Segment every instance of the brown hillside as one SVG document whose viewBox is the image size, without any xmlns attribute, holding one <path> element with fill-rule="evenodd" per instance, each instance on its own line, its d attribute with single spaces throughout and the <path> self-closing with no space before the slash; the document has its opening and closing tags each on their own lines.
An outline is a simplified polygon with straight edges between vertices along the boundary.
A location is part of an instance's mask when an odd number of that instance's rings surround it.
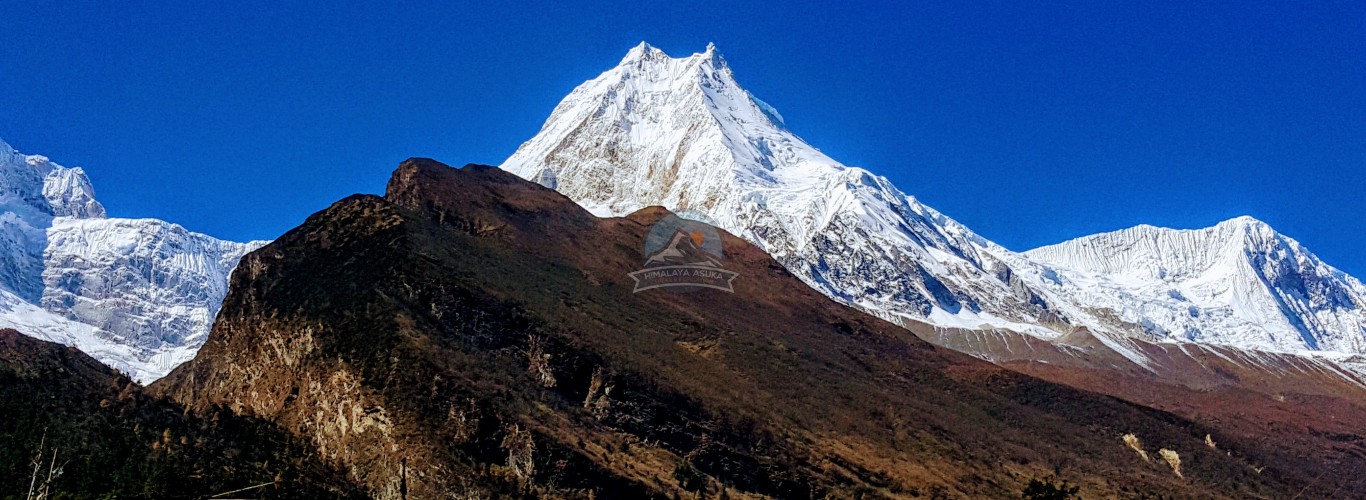
<svg viewBox="0 0 1366 500">
<path fill-rule="evenodd" d="M 202 498 L 247 487 L 253 498 L 358 497 L 357 491 L 342 474 L 323 465 L 311 449 L 265 422 L 212 407 L 191 413 L 178 405 L 145 395 L 139 385 L 76 349 L 28 337 L 13 330 L 0 330 L 0 445 L 0 498 L 48 497 L 53 498 Z M 41 457 L 40 473 L 34 478 L 34 457 Z"/>
<path fill-rule="evenodd" d="M 709 289 L 685 294 L 660 289 L 634 294 L 628 272 L 639 269 L 644 235 L 667 211 L 653 207 L 624 218 L 597 219 L 557 193 L 488 166 L 451 167 L 415 158 L 395 171 L 384 197 L 358 195 L 342 200 L 242 261 L 209 340 L 196 358 L 149 388 L 195 409 L 223 405 L 237 413 L 260 416 L 306 441 L 375 497 L 433 498 L 449 494 L 628 497 L 682 495 L 783 497 L 1017 497 L 1031 479 L 1055 476 L 1082 486 L 1083 497 L 1289 497 L 1314 479 L 1298 468 L 1248 461 L 1259 445 L 1230 439 L 1217 450 L 1203 444 L 1213 430 L 1165 412 L 1026 376 L 928 344 L 904 329 L 838 305 L 805 286 L 759 249 L 725 234 L 725 268 L 739 273 L 733 294 Z M 1120 439 L 1127 432 L 1140 436 L 1153 460 L 1147 463 Z M 1180 453 L 1182 478 L 1157 456 L 1161 447 Z"/>
</svg>

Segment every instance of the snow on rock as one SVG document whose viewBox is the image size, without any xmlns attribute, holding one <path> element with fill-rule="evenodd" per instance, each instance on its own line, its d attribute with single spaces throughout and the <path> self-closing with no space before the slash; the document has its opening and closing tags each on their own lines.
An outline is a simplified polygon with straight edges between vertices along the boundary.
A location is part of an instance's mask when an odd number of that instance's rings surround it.
<svg viewBox="0 0 1366 500">
<path fill-rule="evenodd" d="M 104 207 L 93 199 L 93 190 L 83 170 L 64 168 L 49 161 L 46 157 L 20 154 L 0 139 L 0 211 L 0 268 L 0 286 L 27 300 L 36 302 L 42 293 L 42 254 L 46 246 L 46 230 L 55 216 L 104 217 Z"/>
<path fill-rule="evenodd" d="M 91 184 L 83 169 L 62 167 L 41 156 L 21 154 L 0 140 L 0 284 L 0 327 L 11 327 L 25 334 L 71 345 L 143 382 L 154 380 L 192 357 L 202 343 L 226 293 L 228 275 L 241 257 L 265 242 L 239 243 L 215 239 L 157 219 L 107 219 L 104 207 L 95 198 Z"/>
<path fill-rule="evenodd" d="M 161 376 L 159 370 L 147 370 L 152 367 L 146 362 L 151 356 L 130 345 L 121 338 L 90 325 L 73 321 L 45 310 L 5 290 L 0 290 L 0 328 L 10 328 L 39 339 L 75 347 L 113 368 L 125 373 L 136 380 L 151 380 Z"/>
</svg>

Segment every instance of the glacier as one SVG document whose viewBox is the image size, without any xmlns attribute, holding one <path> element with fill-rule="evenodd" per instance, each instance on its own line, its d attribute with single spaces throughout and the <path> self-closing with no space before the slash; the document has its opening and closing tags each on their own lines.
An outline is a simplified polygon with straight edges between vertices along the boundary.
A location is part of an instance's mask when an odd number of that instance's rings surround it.
<svg viewBox="0 0 1366 500">
<path fill-rule="evenodd" d="M 1236 218 L 1206 230 L 1182 232 L 1145 226 L 1025 252 L 1007 250 L 903 192 L 886 179 L 861 168 L 843 165 L 796 136 L 775 109 L 740 87 L 730 67 L 713 45 L 687 57 L 672 57 L 642 41 L 614 67 L 575 88 L 554 109 L 539 131 L 501 164 L 505 170 L 556 189 L 598 216 L 622 216 L 651 205 L 703 214 L 717 225 L 763 248 L 804 281 L 834 299 L 895 322 L 920 321 L 947 328 L 985 331 L 1006 329 L 1053 341 L 1081 330 L 1142 366 L 1149 362 L 1129 341 L 1193 342 L 1263 351 L 1318 354 L 1332 359 L 1359 358 L 1366 350 L 1363 308 L 1366 296 L 1360 282 L 1321 262 L 1299 244 L 1251 218 Z"/>
<path fill-rule="evenodd" d="M 65 168 L 40 155 L 23 155 L 0 139 L 0 275 L 0 326 L 42 339 L 74 346 L 142 383 L 153 381 L 193 356 L 204 341 L 227 290 L 228 276 L 244 254 L 266 244 L 262 241 L 242 243 L 221 240 L 189 231 L 179 225 L 154 219 L 108 218 L 83 168 Z"/>
</svg>

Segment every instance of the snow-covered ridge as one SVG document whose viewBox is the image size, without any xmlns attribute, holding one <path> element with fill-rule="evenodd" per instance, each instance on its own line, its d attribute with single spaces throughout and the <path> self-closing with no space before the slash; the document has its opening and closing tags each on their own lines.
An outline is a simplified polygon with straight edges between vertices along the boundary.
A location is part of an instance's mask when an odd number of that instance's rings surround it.
<svg viewBox="0 0 1366 500">
<path fill-rule="evenodd" d="M 1025 252 L 1038 260 L 1082 271 L 1141 277 L 1165 278 L 1183 274 L 1204 272 L 1243 252 L 1250 241 L 1265 241 L 1282 237 L 1264 223 L 1249 216 L 1242 216 L 1222 222 L 1209 228 L 1181 230 L 1142 225 L 1117 231 L 1087 236 Z M 1298 249 L 1299 244 L 1284 237 Z"/>
<path fill-rule="evenodd" d="M 1123 346 L 1122 338 L 1200 342 L 1280 352 L 1333 351 L 1364 353 L 1361 283 L 1324 264 L 1297 243 L 1250 218 L 1237 218 L 1206 230 L 1177 232 L 1144 226 L 1021 254 L 1005 249 L 897 189 L 888 180 L 860 168 L 842 165 L 796 136 L 775 109 L 738 86 L 730 67 L 711 44 L 703 52 L 676 58 L 644 43 L 630 50 L 619 64 L 573 90 L 555 109 L 540 130 L 504 162 L 503 169 L 561 191 L 599 216 L 621 216 L 650 205 L 703 213 L 720 226 L 761 246 L 811 286 L 842 302 L 893 320 L 915 319 L 955 328 L 1006 328 L 1052 339 L 1084 327 L 1100 341 Z M 1147 361 L 1135 350 L 1130 359 L 1141 365 Z"/>
<path fill-rule="evenodd" d="M 1111 308 L 1127 321 L 1138 324 L 1155 337 L 1198 341 L 1283 352 L 1306 351 L 1366 352 L 1366 288 L 1360 281 L 1325 263 L 1295 240 L 1280 234 L 1265 223 L 1246 216 L 1225 221 L 1206 229 L 1180 230 L 1143 226 L 1090 236 L 1026 252 L 1027 257 L 1052 266 L 1087 293 L 1077 299 Z"/>
<path fill-rule="evenodd" d="M 46 228 L 50 226 L 54 217 L 63 216 L 98 218 L 106 216 L 104 207 L 94 200 L 91 184 L 82 169 L 61 167 L 42 156 L 21 154 L 0 139 L 0 287 L 32 302 L 38 302 L 42 293 L 42 254 L 46 246 Z"/>
<path fill-rule="evenodd" d="M 63 167 L 41 156 L 21 154 L 0 140 L 0 246 L 0 327 L 11 327 L 26 334 L 74 346 L 141 381 L 152 381 L 193 356 L 202 343 L 226 293 L 228 275 L 242 256 L 265 242 L 239 243 L 219 240 L 161 220 L 106 218 L 105 208 L 95 199 L 92 186 L 83 169 Z"/>
</svg>

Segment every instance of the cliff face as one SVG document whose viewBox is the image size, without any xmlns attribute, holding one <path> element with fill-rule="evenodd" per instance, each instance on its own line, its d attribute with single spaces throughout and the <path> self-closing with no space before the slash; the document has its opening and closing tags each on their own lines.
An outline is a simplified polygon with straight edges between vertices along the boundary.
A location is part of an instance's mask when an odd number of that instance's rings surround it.
<svg viewBox="0 0 1366 500">
<path fill-rule="evenodd" d="M 724 268 L 738 273 L 732 294 L 715 290 L 634 292 L 630 273 L 643 264 L 642 241 L 667 210 L 649 207 L 623 218 L 597 219 L 556 192 L 488 166 L 453 169 L 429 160 L 408 160 L 395 172 L 384 197 L 358 195 L 340 201 L 242 261 L 209 339 L 197 356 L 149 389 L 198 410 L 221 404 L 236 413 L 260 416 L 307 442 L 376 497 L 494 494 L 660 496 L 682 491 L 791 497 L 1017 495 L 1030 480 L 1058 474 L 1091 495 L 1278 496 L 1314 479 L 1302 466 L 1252 468 L 1258 445 L 1231 438 L 1216 451 L 1204 444 L 1205 434 L 1223 435 L 1174 416 L 1034 379 L 923 342 L 903 329 L 839 305 L 809 288 L 759 249 L 723 232 Z M 1182 454 L 1184 480 L 1164 464 L 1145 462 L 1120 439 L 1131 432 L 1142 438 L 1152 454 L 1165 447 Z"/>
</svg>

